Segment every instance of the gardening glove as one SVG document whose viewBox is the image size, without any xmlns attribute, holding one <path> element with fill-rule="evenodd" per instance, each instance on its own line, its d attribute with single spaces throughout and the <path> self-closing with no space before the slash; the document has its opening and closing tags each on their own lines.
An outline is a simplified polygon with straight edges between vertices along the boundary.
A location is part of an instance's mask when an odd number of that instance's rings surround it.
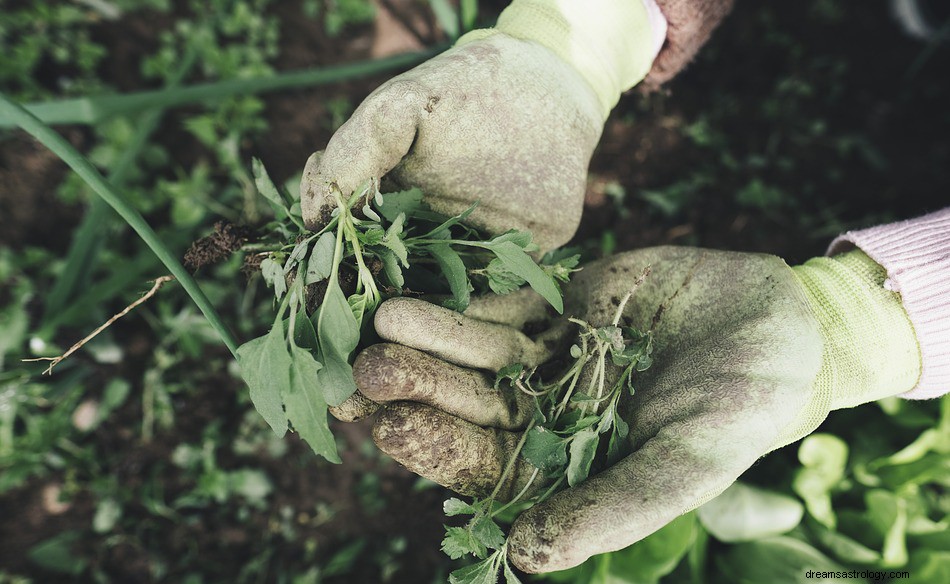
<svg viewBox="0 0 950 584">
<path fill-rule="evenodd" d="M 624 91 L 643 79 L 662 42 L 665 24 L 652 0 L 592 0 L 584 3 L 558 0 L 515 0 L 501 15 L 495 28 L 472 31 L 461 38 L 453 48 L 374 90 L 332 137 L 323 155 L 316 154 L 308 160 L 301 183 L 301 202 L 304 220 L 312 230 L 328 222 L 338 192 L 347 197 L 368 180 L 388 174 L 398 185 L 422 188 L 432 209 L 446 215 L 457 215 L 478 201 L 478 207 L 466 222 L 493 235 L 512 229 L 529 230 L 542 251 L 565 244 L 575 232 L 581 216 L 588 164 L 608 113 Z M 649 5 L 657 25 L 650 25 Z"/>
<path fill-rule="evenodd" d="M 735 0 L 656 0 L 659 7 L 668 24 L 665 44 L 655 59 L 647 77 L 643 80 L 642 89 L 653 90 L 666 83 L 678 74 L 695 56 L 699 50 L 708 40 L 714 30 L 731 10 Z"/>
<path fill-rule="evenodd" d="M 509 557 L 522 571 L 539 572 L 567 569 L 595 554 L 621 549 L 653 533 L 673 519 L 719 494 L 764 454 L 810 434 L 831 411 L 904 392 L 914 386 L 922 368 L 916 337 L 897 294 L 884 289 L 885 271 L 859 250 L 792 268 L 775 256 L 671 247 L 661 247 L 626 253 L 588 265 L 565 288 L 565 317 L 549 317 L 541 299 L 529 290 L 475 301 L 463 315 L 410 298 L 392 299 L 380 306 L 374 323 L 385 344 L 371 346 L 359 355 L 353 368 L 358 387 L 367 397 L 386 405 L 375 422 L 374 437 L 380 448 L 412 471 L 466 495 L 483 496 L 495 486 L 533 409 L 532 400 L 517 390 L 494 390 L 494 371 L 518 361 L 529 367 L 565 356 L 578 331 L 565 319 L 572 315 L 597 327 L 610 324 L 623 297 L 648 265 L 652 270 L 624 308 L 620 322 L 654 334 L 653 365 L 633 378 L 634 395 L 625 393 L 618 410 L 630 428 L 625 446 L 630 454 L 610 468 L 524 512 L 514 523 L 509 534 Z M 522 459 L 497 496 L 512 497 L 534 470 Z M 531 329 L 544 331 L 532 337 L 521 330 L 528 322 Z"/>
</svg>

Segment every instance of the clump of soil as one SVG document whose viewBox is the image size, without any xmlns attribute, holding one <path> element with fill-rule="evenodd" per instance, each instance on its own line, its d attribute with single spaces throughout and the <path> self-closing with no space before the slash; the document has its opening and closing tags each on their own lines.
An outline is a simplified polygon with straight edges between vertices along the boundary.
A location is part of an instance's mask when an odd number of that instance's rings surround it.
<svg viewBox="0 0 950 584">
<path fill-rule="evenodd" d="M 247 242 L 252 232 L 250 228 L 225 221 L 217 221 L 214 226 L 215 232 L 194 242 L 184 256 L 183 261 L 186 268 L 192 271 L 196 271 L 202 267 L 220 262 L 226 259 L 234 252 L 240 249 L 243 244 Z"/>
</svg>

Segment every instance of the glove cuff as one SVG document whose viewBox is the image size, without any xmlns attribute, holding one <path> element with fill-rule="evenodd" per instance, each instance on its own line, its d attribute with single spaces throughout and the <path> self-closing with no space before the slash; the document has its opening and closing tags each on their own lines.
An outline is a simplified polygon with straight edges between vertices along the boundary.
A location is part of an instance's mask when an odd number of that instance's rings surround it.
<svg viewBox="0 0 950 584">
<path fill-rule="evenodd" d="M 885 290 L 886 270 L 859 249 L 829 258 L 815 258 L 800 266 L 792 268 L 801 283 L 818 322 L 824 342 L 822 366 L 816 381 L 817 402 L 827 402 L 830 410 L 851 407 L 904 392 L 914 387 L 921 373 L 921 352 L 913 327 L 897 293 Z"/>
<path fill-rule="evenodd" d="M 583 2 L 575 0 L 516 0 L 501 13 L 495 28 L 472 31 L 459 39 L 458 46 L 502 32 L 517 39 L 536 42 L 550 50 L 578 71 L 595 92 L 601 105 L 603 120 L 617 103 L 621 94 L 635 85 L 647 75 L 665 37 L 667 23 L 652 0 L 590 0 Z"/>
</svg>

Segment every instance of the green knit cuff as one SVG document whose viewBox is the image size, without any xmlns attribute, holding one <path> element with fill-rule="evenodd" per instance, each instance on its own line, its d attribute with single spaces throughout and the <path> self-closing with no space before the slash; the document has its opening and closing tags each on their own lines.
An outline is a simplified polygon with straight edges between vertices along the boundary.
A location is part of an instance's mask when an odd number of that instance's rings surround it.
<svg viewBox="0 0 950 584">
<path fill-rule="evenodd" d="M 466 44 L 501 32 L 517 39 L 536 42 L 549 49 L 579 72 L 595 92 L 601 105 L 604 120 L 619 100 L 620 95 L 643 79 L 649 71 L 656 53 L 649 17 L 643 3 L 635 0 L 516 0 L 501 13 L 495 28 L 473 31 L 460 38 L 456 45 Z"/>
<path fill-rule="evenodd" d="M 794 269 L 805 289 L 819 322 L 826 343 L 821 374 L 832 389 L 831 410 L 850 407 L 908 391 L 916 385 L 921 371 L 921 355 L 913 327 L 897 293 L 886 290 L 883 285 L 887 277 L 886 270 L 858 249 L 830 258 L 815 258 Z"/>
</svg>

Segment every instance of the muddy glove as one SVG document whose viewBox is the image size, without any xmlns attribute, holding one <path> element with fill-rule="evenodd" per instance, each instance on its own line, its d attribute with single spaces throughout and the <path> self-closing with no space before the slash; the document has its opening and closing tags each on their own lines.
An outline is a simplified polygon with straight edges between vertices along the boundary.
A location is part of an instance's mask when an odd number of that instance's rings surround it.
<svg viewBox="0 0 950 584">
<path fill-rule="evenodd" d="M 301 184 L 301 203 L 305 221 L 311 229 L 326 223 L 335 204 L 335 189 L 347 196 L 368 179 L 388 175 L 399 185 L 421 187 L 432 209 L 447 215 L 459 214 L 478 200 L 479 206 L 467 221 L 493 235 L 512 229 L 529 230 L 543 251 L 564 244 L 574 234 L 581 215 L 588 163 L 607 115 L 622 93 L 646 75 L 663 39 L 662 25 L 651 28 L 647 6 L 642 0 L 593 0 L 583 3 L 558 0 L 516 0 L 501 14 L 496 28 L 473 31 L 462 37 L 455 47 L 376 89 L 333 136 L 322 157 L 315 155 L 308 161 Z"/>
<path fill-rule="evenodd" d="M 668 24 L 665 43 L 642 85 L 645 90 L 655 89 L 669 81 L 679 73 L 695 56 L 701 47 L 708 41 L 714 30 L 732 9 L 735 0 L 657 0 L 660 9 Z"/>
<path fill-rule="evenodd" d="M 414 299 L 392 299 L 381 306 L 374 321 L 380 336 L 391 343 L 370 346 L 356 359 L 355 374 L 359 389 L 377 402 L 392 402 L 379 413 L 373 435 L 379 447 L 411 470 L 464 494 L 484 496 L 498 481 L 509 454 L 531 415 L 532 400 L 519 392 L 493 390 L 494 371 L 516 361 L 531 366 L 569 349 L 577 332 L 564 318 L 574 315 L 596 327 L 611 323 L 618 304 L 646 265 L 653 270 L 626 306 L 622 321 L 655 334 L 654 365 L 633 379 L 637 391 L 618 408 L 629 427 L 628 456 L 612 467 L 528 510 L 512 526 L 509 543 L 511 561 L 527 573 L 571 568 L 594 554 L 622 549 L 723 491 L 760 457 L 813 431 L 831 411 L 910 390 L 920 375 L 920 357 L 915 335 L 897 294 L 884 290 L 885 271 L 860 251 L 814 260 L 793 269 L 775 256 L 667 247 L 626 253 L 586 266 L 565 289 L 565 316 L 549 319 L 546 331 L 531 338 L 518 330 L 526 323 L 548 318 L 542 301 L 529 290 L 474 302 L 464 316 Z M 524 460 L 500 495 L 511 496 L 532 470 Z"/>
</svg>

